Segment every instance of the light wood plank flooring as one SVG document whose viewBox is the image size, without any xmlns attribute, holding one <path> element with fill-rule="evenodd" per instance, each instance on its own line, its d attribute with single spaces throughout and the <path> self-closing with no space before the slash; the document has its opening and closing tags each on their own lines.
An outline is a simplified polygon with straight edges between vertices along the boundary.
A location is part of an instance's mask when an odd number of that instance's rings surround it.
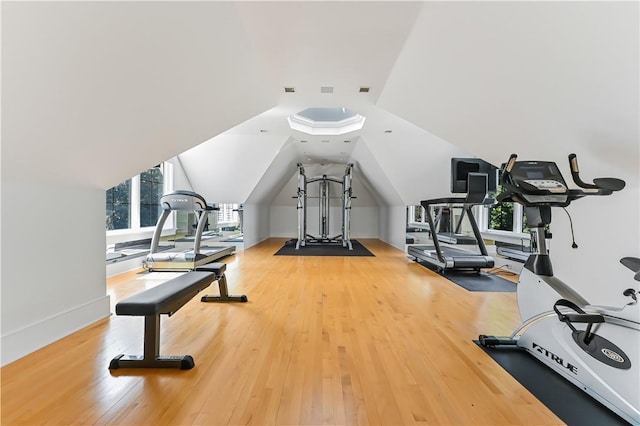
<svg viewBox="0 0 640 426">
<path fill-rule="evenodd" d="M 508 334 L 519 322 L 514 293 L 470 293 L 407 259 L 403 252 L 377 240 L 361 240 L 377 257 L 300 257 L 272 256 L 285 240 L 271 239 L 226 259 L 230 292 L 248 294 L 249 304 L 206 304 L 194 298 L 171 318 L 162 318 L 161 354 L 194 356 L 196 367 L 191 370 L 107 370 L 110 359 L 119 353 L 137 354 L 142 352 L 143 318 L 113 315 L 1 369 L 2 425 L 76 424 L 271 425 L 383 425 L 440 424 L 452 425 L 562 424 L 557 418 L 471 341 L 480 333 Z M 109 280 L 107 288 L 113 303 L 169 278 L 173 273 L 129 273 Z M 217 293 L 216 283 L 202 293 Z"/>
</svg>

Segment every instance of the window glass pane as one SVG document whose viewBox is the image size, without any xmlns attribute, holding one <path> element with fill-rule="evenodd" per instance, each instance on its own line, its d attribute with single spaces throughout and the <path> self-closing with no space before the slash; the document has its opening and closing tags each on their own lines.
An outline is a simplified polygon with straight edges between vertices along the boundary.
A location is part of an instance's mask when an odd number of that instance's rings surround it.
<svg viewBox="0 0 640 426">
<path fill-rule="evenodd" d="M 499 203 L 489 208 L 488 229 L 508 231 L 513 231 L 514 215 L 514 203 Z M 498 196 L 502 191 L 502 187 L 499 187 L 498 192 Z"/>
<path fill-rule="evenodd" d="M 522 216 L 522 233 L 530 233 L 530 230 L 527 223 L 527 218 L 523 211 Z"/>
<path fill-rule="evenodd" d="M 239 204 L 235 203 L 219 203 L 218 206 L 220 210 L 218 212 L 218 222 L 223 223 L 228 223 L 239 222 L 239 216 L 237 211 Z"/>
<path fill-rule="evenodd" d="M 159 165 L 140 174 L 140 226 L 143 227 L 155 226 L 161 213 L 160 199 L 163 194 L 163 174 Z"/>
<path fill-rule="evenodd" d="M 106 191 L 106 230 L 126 229 L 130 227 L 130 217 L 131 181 L 130 179 Z"/>
<path fill-rule="evenodd" d="M 419 206 L 414 206 L 414 222 L 415 222 L 419 223 L 423 221 L 423 210 L 422 206 L 417 205 Z"/>
</svg>

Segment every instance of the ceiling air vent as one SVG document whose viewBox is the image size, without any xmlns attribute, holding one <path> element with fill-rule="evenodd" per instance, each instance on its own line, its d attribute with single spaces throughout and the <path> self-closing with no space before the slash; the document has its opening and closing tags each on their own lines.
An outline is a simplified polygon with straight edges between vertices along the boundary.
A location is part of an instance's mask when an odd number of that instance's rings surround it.
<svg viewBox="0 0 640 426">
<path fill-rule="evenodd" d="M 334 91 L 334 87 L 330 86 L 321 86 L 320 88 L 320 92 L 323 93 L 333 93 Z"/>
<path fill-rule="evenodd" d="M 295 92 L 295 88 L 293 87 L 284 87 L 284 92 L 287 93 L 293 93 Z"/>
<path fill-rule="evenodd" d="M 361 86 L 359 89 L 359 93 L 367 93 L 371 90 L 370 89 L 369 87 L 365 87 Z"/>
</svg>

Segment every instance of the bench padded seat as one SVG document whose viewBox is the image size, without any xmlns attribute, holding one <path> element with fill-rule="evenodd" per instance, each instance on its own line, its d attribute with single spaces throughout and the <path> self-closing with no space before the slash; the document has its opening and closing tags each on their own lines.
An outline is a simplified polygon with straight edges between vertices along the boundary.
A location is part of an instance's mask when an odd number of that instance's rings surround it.
<svg viewBox="0 0 640 426">
<path fill-rule="evenodd" d="M 191 299 L 199 292 L 210 285 L 216 278 L 215 274 L 211 272 L 190 272 L 169 281 L 130 297 L 116 304 L 116 315 L 144 316 L 162 314 L 166 314 L 171 315 Z"/>
<path fill-rule="evenodd" d="M 227 264 L 219 262 L 213 262 L 215 263 L 211 263 L 200 266 L 195 269 L 197 271 L 202 271 L 213 272 L 219 277 L 223 275 L 225 273 Z"/>
</svg>

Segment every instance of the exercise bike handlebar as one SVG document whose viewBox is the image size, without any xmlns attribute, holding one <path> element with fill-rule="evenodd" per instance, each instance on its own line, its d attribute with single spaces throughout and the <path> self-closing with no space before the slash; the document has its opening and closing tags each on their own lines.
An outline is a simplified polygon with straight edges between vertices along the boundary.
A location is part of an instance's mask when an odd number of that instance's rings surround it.
<svg viewBox="0 0 640 426">
<path fill-rule="evenodd" d="M 622 190 L 626 184 L 623 180 L 615 178 L 597 178 L 593 179 L 593 184 L 589 184 L 583 181 L 582 180 L 579 175 L 579 169 L 577 156 L 574 152 L 568 156 L 572 178 L 576 185 L 582 188 L 590 190 L 596 190 L 608 192 L 607 194 L 595 194 L 598 195 L 608 195 L 613 192 Z"/>
<path fill-rule="evenodd" d="M 511 154 L 507 162 L 503 164 L 501 178 L 501 185 L 506 190 L 497 197 L 498 202 L 516 202 L 525 205 L 529 204 L 520 195 L 534 195 L 557 194 L 566 195 L 566 200 L 563 202 L 544 203 L 563 207 L 569 205 L 570 202 L 589 195 L 610 195 L 614 192 L 622 190 L 625 186 L 625 181 L 615 178 L 599 178 L 593 179 L 593 184 L 586 183 L 580 178 L 577 158 L 576 154 L 569 154 L 569 161 L 573 182 L 582 189 L 573 189 L 565 188 L 564 191 L 555 187 L 554 190 L 540 189 L 526 183 L 514 184 L 511 174 L 517 160 L 517 154 Z"/>
</svg>

